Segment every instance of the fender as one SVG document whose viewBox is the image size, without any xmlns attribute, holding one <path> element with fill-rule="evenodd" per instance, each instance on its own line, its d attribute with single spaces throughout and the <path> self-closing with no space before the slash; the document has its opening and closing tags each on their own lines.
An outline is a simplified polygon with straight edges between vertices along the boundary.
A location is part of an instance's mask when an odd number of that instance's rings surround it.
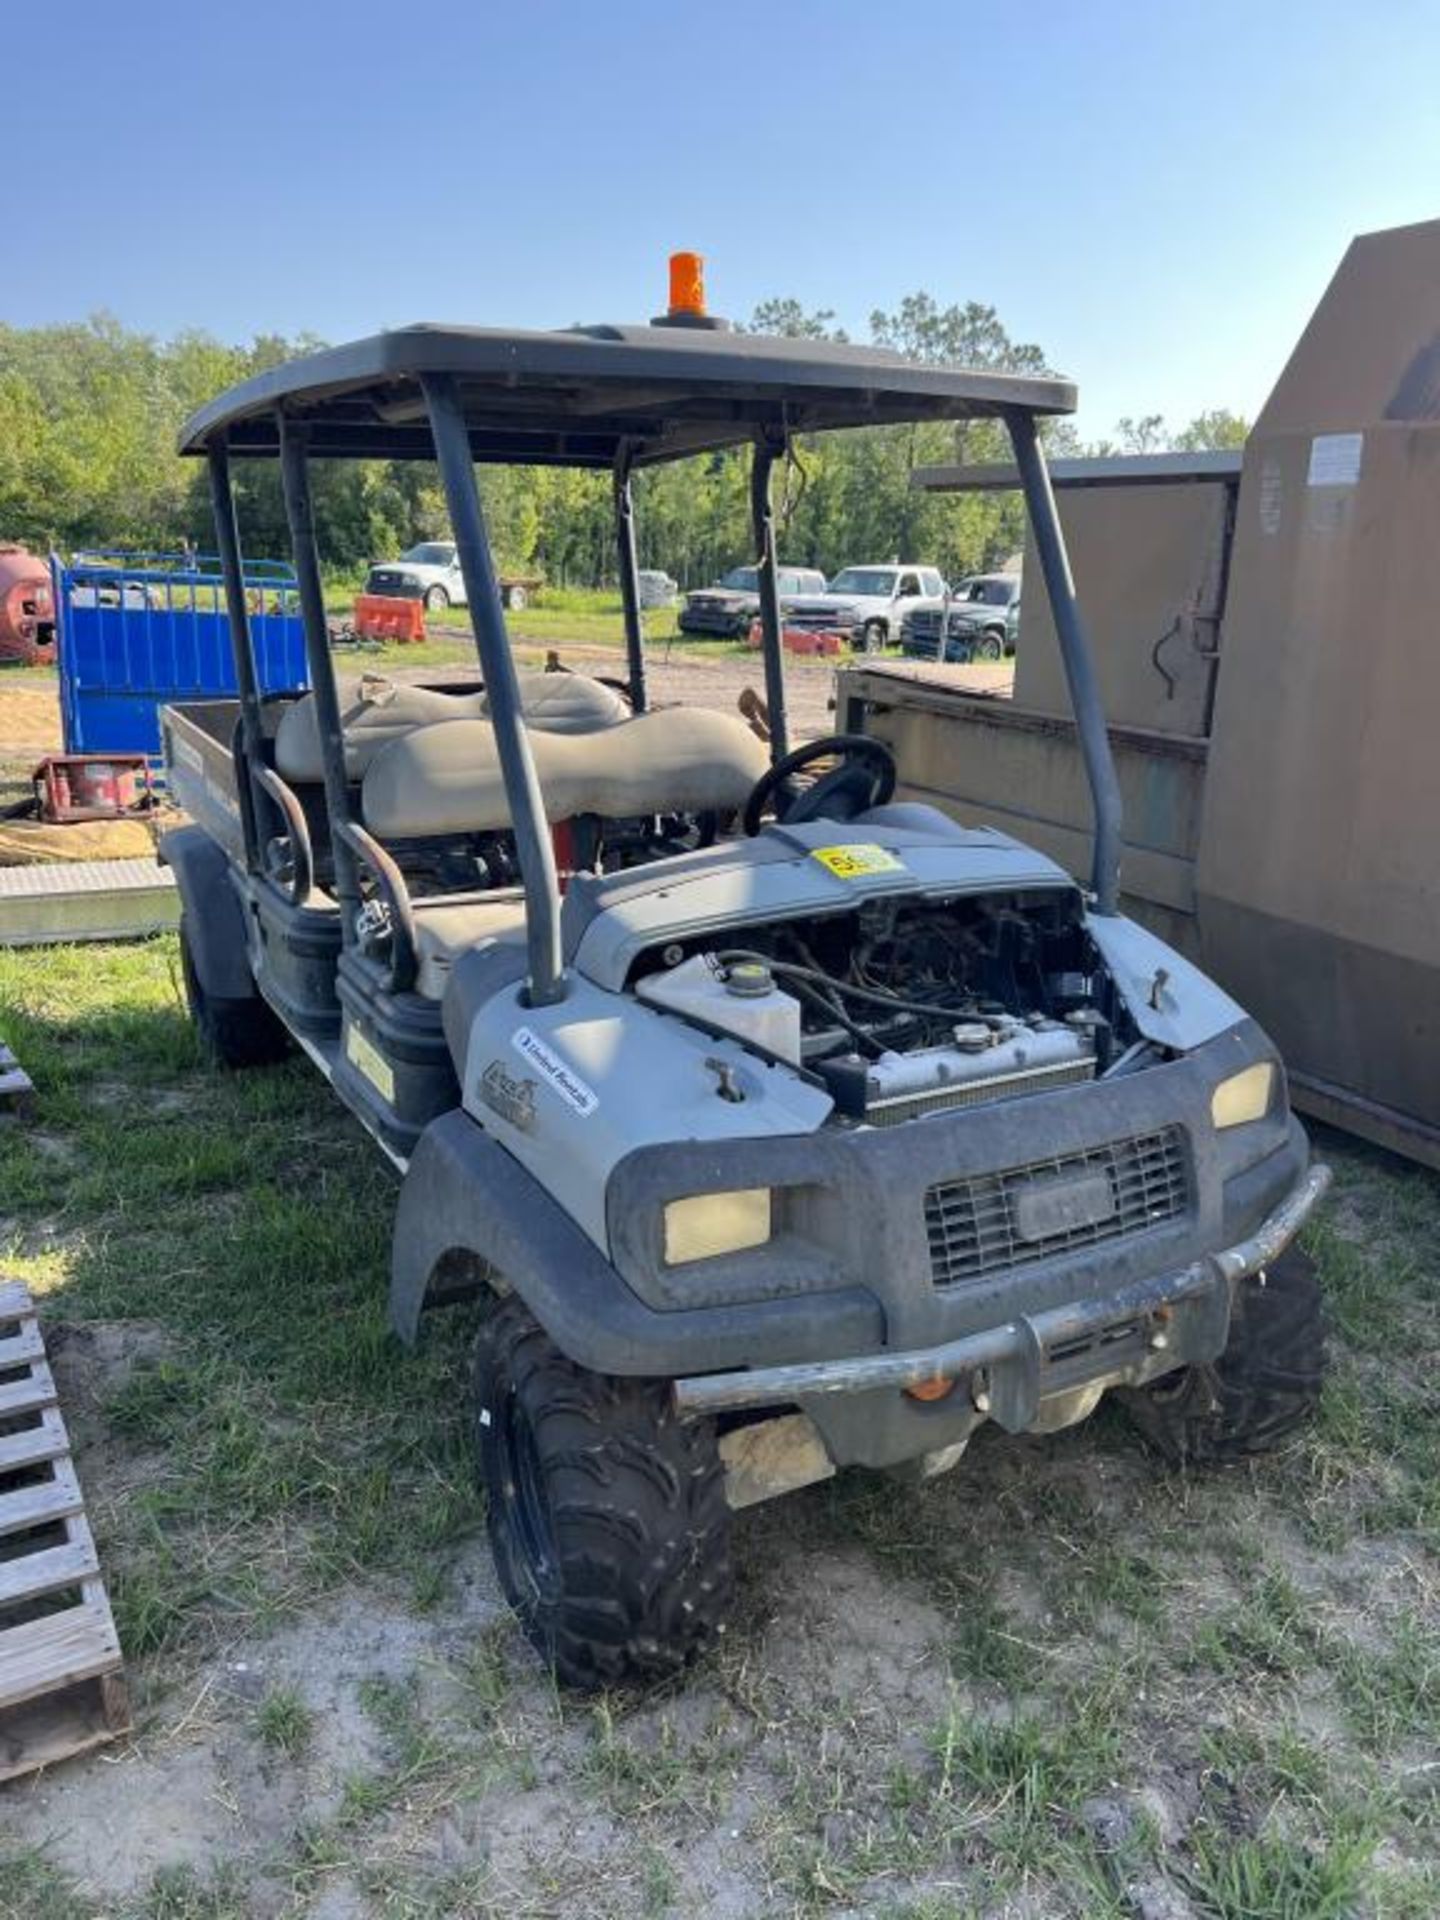
<svg viewBox="0 0 1440 1920">
<path fill-rule="evenodd" d="M 200 827 L 191 826 L 167 832 L 159 841 L 159 863 L 173 868 L 181 898 L 185 933 L 201 988 L 212 1001 L 252 1000 L 257 992 L 248 959 L 245 920 L 231 876 L 229 858 L 224 849 Z"/>
<path fill-rule="evenodd" d="M 414 1344 L 425 1307 L 489 1289 L 517 1294 L 561 1350 L 574 1362 L 601 1373 L 658 1378 L 751 1363 L 757 1353 L 797 1358 L 865 1351 L 880 1339 L 880 1315 L 873 1298 L 853 1292 L 785 1298 L 759 1304 L 656 1311 L 642 1301 L 544 1187 L 458 1107 L 429 1123 L 416 1146 L 401 1188 L 393 1241 L 389 1312 L 391 1328 L 405 1344 Z"/>
</svg>

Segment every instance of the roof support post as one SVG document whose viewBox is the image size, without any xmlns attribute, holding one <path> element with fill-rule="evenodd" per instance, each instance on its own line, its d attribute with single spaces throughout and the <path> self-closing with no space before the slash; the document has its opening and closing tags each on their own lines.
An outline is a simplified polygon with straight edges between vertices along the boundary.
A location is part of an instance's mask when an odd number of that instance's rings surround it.
<svg viewBox="0 0 1440 1920">
<path fill-rule="evenodd" d="M 1013 446 L 1058 638 L 1092 801 L 1094 833 L 1091 885 L 1096 912 L 1111 915 L 1118 912 L 1122 819 L 1122 803 L 1091 651 L 1076 600 L 1073 580 L 1048 469 L 1039 445 L 1033 413 L 1007 409 L 1004 415 Z"/>
<path fill-rule="evenodd" d="M 771 491 L 772 468 L 784 447 L 783 438 L 762 432 L 756 439 L 751 461 L 750 488 L 752 523 L 757 556 L 757 578 L 772 765 L 778 763 L 789 752 L 786 721 L 782 631 L 778 592 L 776 540 Z"/>
<path fill-rule="evenodd" d="M 632 453 L 627 443 L 617 454 L 613 472 L 618 568 L 624 618 L 628 677 L 633 709 L 636 713 L 644 712 L 648 705 L 644 635 L 639 591 L 637 546 L 631 473 Z"/>
<path fill-rule="evenodd" d="M 230 477 L 228 451 L 218 440 L 208 448 L 208 467 L 212 508 L 225 595 L 232 652 L 241 712 L 240 728 L 247 769 L 251 771 L 263 762 L 263 719 L 249 623 L 237 517 Z M 241 784 L 239 798 L 248 869 L 256 871 L 259 865 L 259 835 L 256 823 L 256 798 L 252 781 Z"/>
<path fill-rule="evenodd" d="M 557 1004 L 566 994 L 560 939 L 559 895 L 554 855 L 538 779 L 523 720 L 519 688 L 475 474 L 467 428 L 454 378 L 446 374 L 421 375 L 435 448 L 467 593 L 468 609 L 488 699 L 489 713 L 502 773 L 525 892 L 528 959 L 527 997 L 531 1005 Z"/>
<path fill-rule="evenodd" d="M 307 662 L 311 679 L 322 758 L 326 807 L 329 818 L 335 893 L 340 903 L 342 940 L 348 947 L 355 939 L 354 919 L 361 897 L 355 856 L 341 829 L 349 825 L 349 797 L 338 694 L 326 620 L 304 431 L 295 427 L 281 411 L 278 420 L 283 495 L 300 600 Z"/>
</svg>

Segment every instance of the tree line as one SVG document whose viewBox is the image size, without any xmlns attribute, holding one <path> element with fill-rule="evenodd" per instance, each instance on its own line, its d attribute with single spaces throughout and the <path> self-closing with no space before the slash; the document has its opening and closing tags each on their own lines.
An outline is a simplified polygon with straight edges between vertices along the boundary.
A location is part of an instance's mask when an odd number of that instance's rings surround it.
<svg viewBox="0 0 1440 1920">
<path fill-rule="evenodd" d="M 313 337 L 262 336 L 240 347 L 192 330 L 159 340 L 102 315 L 82 323 L 23 328 L 0 325 L 0 536 L 37 548 L 210 548 L 213 541 L 203 463 L 178 457 L 174 439 L 185 417 L 226 387 L 324 344 Z M 1012 494 L 928 495 L 911 489 L 908 476 L 915 465 L 1005 458 L 1004 429 L 984 422 L 914 424 L 800 438 L 782 476 L 777 502 L 784 560 L 833 572 L 848 561 L 905 558 L 935 563 L 951 577 L 997 565 L 1023 544 L 1023 508 Z M 487 469 L 481 485 L 501 568 L 567 585 L 604 585 L 615 577 L 609 476 L 561 469 Z M 635 480 L 641 565 L 666 569 L 691 587 L 750 557 L 746 454 L 723 452 L 644 472 Z M 313 487 L 321 557 L 332 570 L 352 570 L 447 529 L 435 468 L 426 462 L 316 462 Z M 993 309 L 975 302 L 943 307 L 923 291 L 869 317 L 869 341 L 917 359 L 1031 374 L 1048 370 L 1041 347 L 1012 340 Z M 1047 423 L 1052 454 L 1241 445 L 1246 422 L 1219 409 L 1172 433 L 1157 414 L 1119 422 L 1115 439 L 1085 448 L 1068 420 Z M 255 557 L 280 557 L 289 550 L 275 462 L 243 461 L 234 470 L 245 550 Z M 756 331 L 845 340 L 832 315 L 777 298 L 757 307 L 749 325 Z"/>
</svg>

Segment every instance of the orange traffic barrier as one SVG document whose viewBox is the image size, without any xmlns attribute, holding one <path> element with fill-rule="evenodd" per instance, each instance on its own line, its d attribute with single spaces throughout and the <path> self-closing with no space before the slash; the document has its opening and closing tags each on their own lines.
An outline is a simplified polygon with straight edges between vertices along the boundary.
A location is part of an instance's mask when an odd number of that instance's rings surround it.
<svg viewBox="0 0 1440 1920">
<path fill-rule="evenodd" d="M 406 643 L 423 641 L 426 637 L 423 605 L 421 600 L 380 595 L 361 594 L 356 598 L 354 612 L 354 628 L 361 637 Z"/>
</svg>

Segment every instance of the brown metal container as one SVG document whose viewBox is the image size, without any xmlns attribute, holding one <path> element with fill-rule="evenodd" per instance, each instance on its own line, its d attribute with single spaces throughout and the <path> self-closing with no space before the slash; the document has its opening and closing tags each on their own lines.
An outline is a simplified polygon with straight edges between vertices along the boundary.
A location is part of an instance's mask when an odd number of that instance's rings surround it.
<svg viewBox="0 0 1440 1920">
<path fill-rule="evenodd" d="M 1057 463 L 1060 510 L 1103 686 L 1125 809 L 1123 885 L 1126 909 L 1197 960 L 1271 1032 L 1287 1059 L 1296 1105 L 1440 1167 L 1440 626 L 1440 221 L 1360 238 L 1352 245 L 1253 430 L 1237 477 L 1234 455 Z M 1039 592 L 1025 595 L 1013 702 L 975 699 L 935 670 L 855 668 L 840 676 L 844 724 L 881 733 L 898 751 L 903 789 L 969 819 L 991 819 L 1082 873 L 1089 870 L 1090 810 L 1053 633 Z M 1014 471 L 943 469 L 916 478 L 939 491 L 1015 484 Z"/>
</svg>

